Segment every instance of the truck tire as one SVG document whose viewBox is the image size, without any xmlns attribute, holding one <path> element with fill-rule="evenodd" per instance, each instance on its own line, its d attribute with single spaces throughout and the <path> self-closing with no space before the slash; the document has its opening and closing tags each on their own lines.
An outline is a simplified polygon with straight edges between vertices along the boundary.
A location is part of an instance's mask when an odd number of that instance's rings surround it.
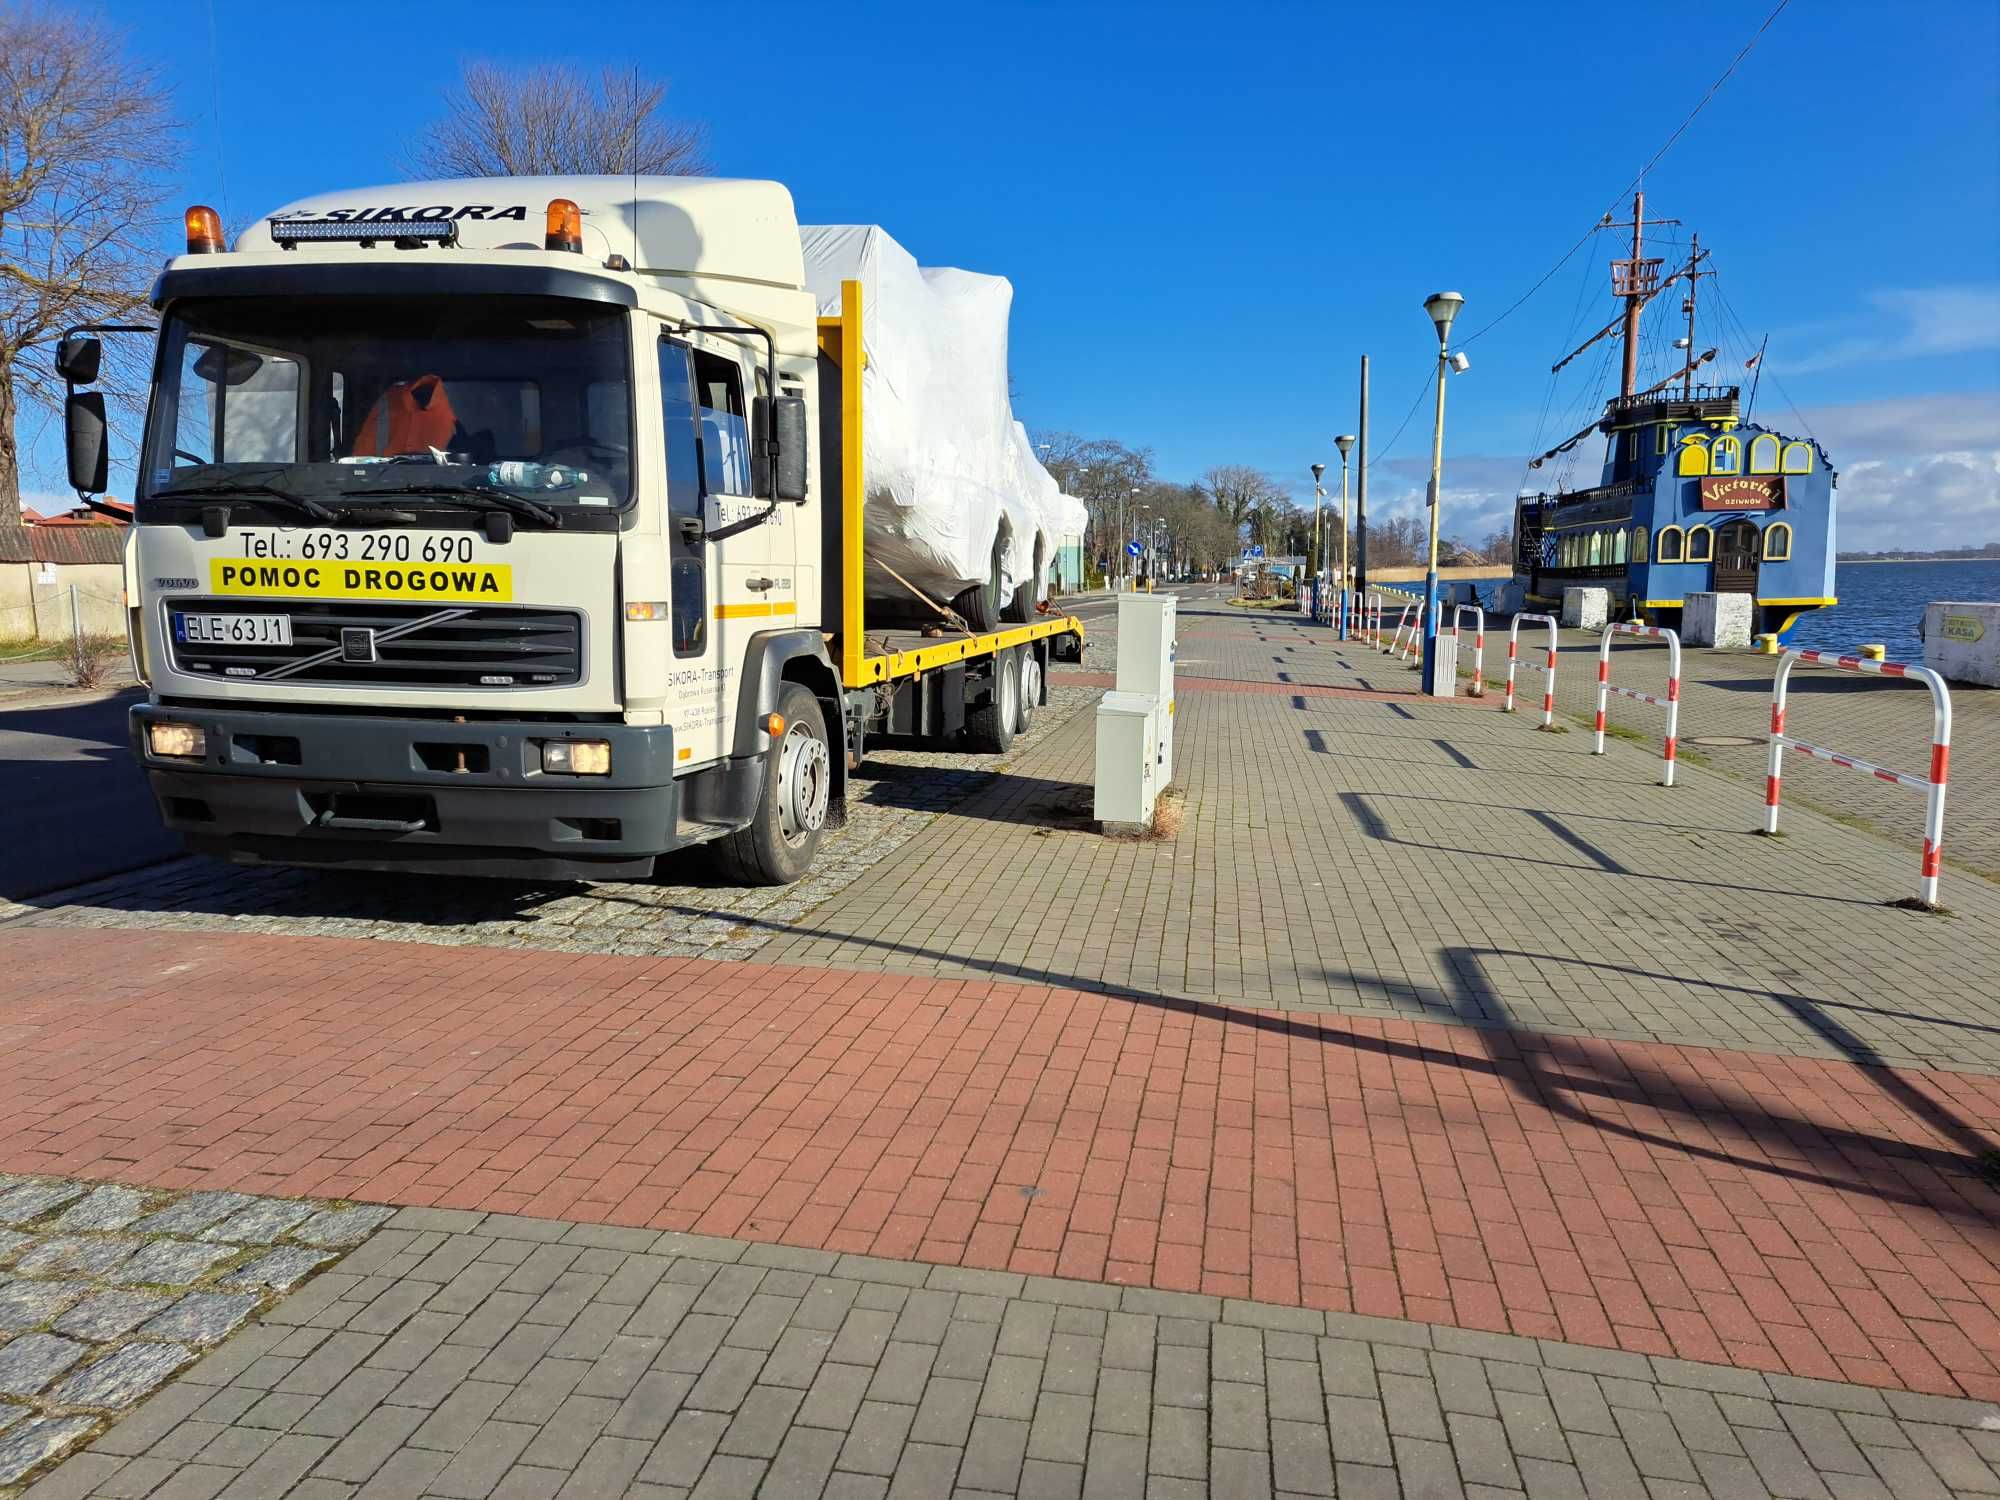
<svg viewBox="0 0 2000 1500">
<path fill-rule="evenodd" d="M 990 632 L 998 629 L 1002 622 L 1004 563 L 1004 541 L 996 536 L 989 564 L 989 576 L 985 582 L 967 589 L 954 598 L 953 608 L 975 632 Z"/>
<path fill-rule="evenodd" d="M 1045 563 L 1040 538 L 1035 543 L 1033 571 L 1015 591 L 1004 612 L 1007 621 L 1013 623 L 1032 623 L 1036 618 L 1036 609 L 1039 602 L 1038 593 L 1041 588 Z"/>
<path fill-rule="evenodd" d="M 1032 645 L 1016 648 L 1019 659 L 1018 675 L 1020 684 L 1018 713 L 1016 720 L 1017 733 L 1025 734 L 1030 728 L 1041 694 L 1042 672 L 1040 658 Z"/>
<path fill-rule="evenodd" d="M 1018 659 L 1020 648 L 1008 648 L 995 656 L 989 699 L 985 704 L 968 715 L 965 734 L 969 747 L 976 752 L 999 754 L 1010 748 L 1019 722 L 1021 690 L 1021 671 Z"/>
<path fill-rule="evenodd" d="M 780 692 L 777 711 L 785 721 L 785 730 L 767 754 L 762 790 L 752 824 L 719 839 L 714 846 L 718 869 L 731 882 L 747 885 L 785 885 L 797 880 L 810 870 L 825 827 L 831 794 L 833 767 L 822 710 L 816 697 L 802 684 L 786 682 Z"/>
</svg>

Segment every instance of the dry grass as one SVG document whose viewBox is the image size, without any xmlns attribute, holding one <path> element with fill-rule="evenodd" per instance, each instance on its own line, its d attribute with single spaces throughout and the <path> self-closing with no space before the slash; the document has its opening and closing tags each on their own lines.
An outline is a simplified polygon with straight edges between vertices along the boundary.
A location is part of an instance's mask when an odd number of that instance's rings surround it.
<svg viewBox="0 0 2000 1500">
<path fill-rule="evenodd" d="M 63 658 L 67 666 L 70 685 L 80 689 L 90 689 L 100 686 L 108 677 L 118 661 L 126 652 L 126 643 L 122 637 L 113 635 L 85 635 L 79 645 L 72 645 L 66 649 Z"/>
</svg>

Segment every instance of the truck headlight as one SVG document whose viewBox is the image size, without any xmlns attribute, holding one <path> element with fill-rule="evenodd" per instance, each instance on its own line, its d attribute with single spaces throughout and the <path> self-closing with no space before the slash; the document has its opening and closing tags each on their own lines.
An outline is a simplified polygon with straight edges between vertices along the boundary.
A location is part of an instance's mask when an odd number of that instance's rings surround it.
<svg viewBox="0 0 2000 1500">
<path fill-rule="evenodd" d="M 147 724 L 148 746 L 153 755 L 164 757 L 198 759 L 203 758 L 206 752 L 205 732 L 200 726 L 184 722 L 156 721 Z"/>
<path fill-rule="evenodd" d="M 577 775 L 608 775 L 611 768 L 611 742 L 599 740 L 560 740 L 543 742 L 541 749 L 541 763 L 544 772 Z"/>
</svg>

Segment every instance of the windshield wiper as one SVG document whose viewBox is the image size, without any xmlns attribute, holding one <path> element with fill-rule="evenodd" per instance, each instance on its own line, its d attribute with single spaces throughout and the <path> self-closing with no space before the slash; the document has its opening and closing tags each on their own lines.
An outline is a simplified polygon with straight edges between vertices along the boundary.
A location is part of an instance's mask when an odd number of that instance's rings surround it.
<svg viewBox="0 0 2000 1500">
<path fill-rule="evenodd" d="M 246 483 L 176 487 L 153 491 L 150 498 L 221 498 L 254 497 L 274 499 L 290 506 L 316 521 L 330 523 L 338 520 L 338 513 L 321 503 L 301 495 L 263 483 Z"/>
<path fill-rule="evenodd" d="M 352 502 L 383 497 L 431 497 L 449 502 L 458 499 L 481 502 L 473 508 L 496 509 L 531 518 L 549 526 L 559 525 L 560 518 L 557 512 L 540 503 L 494 485 L 479 483 L 461 485 L 440 483 L 431 485 L 376 487 L 348 492 L 344 498 Z"/>
</svg>

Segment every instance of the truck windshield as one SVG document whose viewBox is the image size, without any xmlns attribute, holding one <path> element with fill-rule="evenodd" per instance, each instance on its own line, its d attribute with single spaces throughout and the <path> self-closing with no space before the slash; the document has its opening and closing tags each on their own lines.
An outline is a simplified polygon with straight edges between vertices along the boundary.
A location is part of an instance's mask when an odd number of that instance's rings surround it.
<svg viewBox="0 0 2000 1500">
<path fill-rule="evenodd" d="M 334 505 L 395 489 L 401 506 L 433 489 L 448 504 L 452 489 L 501 488 L 551 506 L 623 507 L 630 495 L 632 412 L 628 329 L 622 309 L 542 296 L 428 297 L 203 298 L 174 304 L 163 326 L 158 372 L 139 488 L 141 502 L 258 483 Z"/>
</svg>

